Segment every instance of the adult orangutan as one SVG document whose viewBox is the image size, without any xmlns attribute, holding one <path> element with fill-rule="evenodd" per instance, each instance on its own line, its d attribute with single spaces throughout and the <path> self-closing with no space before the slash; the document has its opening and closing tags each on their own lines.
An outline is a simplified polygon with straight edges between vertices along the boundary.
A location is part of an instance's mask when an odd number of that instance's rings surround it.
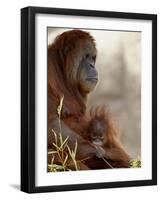
<svg viewBox="0 0 161 200">
<path fill-rule="evenodd" d="M 53 147 L 52 143 L 54 142 L 54 135 L 51 130 L 54 129 L 55 133 L 59 132 L 59 127 L 57 111 L 61 96 L 64 96 L 63 106 L 61 114 L 61 122 L 62 134 L 64 138 L 68 137 L 68 145 L 73 149 L 75 145 L 76 140 L 78 144 L 77 159 L 91 158 L 82 169 L 97 169 L 97 165 L 94 164 L 98 161 L 99 163 L 99 168 L 108 168 L 106 163 L 100 158 L 100 149 L 95 147 L 91 142 L 83 137 L 83 132 L 88 122 L 86 118 L 86 103 L 88 94 L 94 89 L 98 81 L 98 74 L 95 66 L 96 54 L 96 50 L 94 38 L 87 32 L 79 30 L 72 30 L 63 33 L 56 38 L 53 44 L 50 45 L 48 49 L 48 147 L 49 149 Z M 50 156 L 49 158 L 48 158 L 50 163 Z"/>
<path fill-rule="evenodd" d="M 74 149 L 76 139 L 78 143 L 78 150 L 77 155 L 80 160 L 86 157 L 95 155 L 97 151 L 88 141 L 84 140 L 81 134 L 81 130 L 85 122 L 86 102 L 88 93 L 92 91 L 95 87 L 98 80 L 98 76 L 97 72 L 95 68 L 96 50 L 95 43 L 93 37 L 89 33 L 78 30 L 73 30 L 71 31 L 65 32 L 58 36 L 53 44 L 49 46 L 48 51 L 48 148 L 53 147 L 54 136 L 51 130 L 54 128 L 55 132 L 59 132 L 57 110 L 61 96 L 64 95 L 63 109 L 61 115 L 62 134 L 66 137 L 69 136 L 68 142 L 70 147 Z"/>
</svg>

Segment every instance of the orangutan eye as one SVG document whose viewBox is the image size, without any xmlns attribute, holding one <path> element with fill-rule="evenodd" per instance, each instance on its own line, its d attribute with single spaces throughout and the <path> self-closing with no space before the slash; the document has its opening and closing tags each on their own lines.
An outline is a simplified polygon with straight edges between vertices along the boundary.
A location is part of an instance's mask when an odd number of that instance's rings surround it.
<svg viewBox="0 0 161 200">
<path fill-rule="evenodd" d="M 95 135 L 90 136 L 93 138 L 91 139 L 97 139 L 97 137 L 99 136 Z"/>
<path fill-rule="evenodd" d="M 95 54 L 92 58 L 95 62 L 96 59 L 96 56 Z"/>
<path fill-rule="evenodd" d="M 104 139 L 104 138 L 103 134 L 101 137 L 100 135 L 100 139 Z"/>
<path fill-rule="evenodd" d="M 90 56 L 90 54 L 87 53 L 85 57 L 87 60 Z"/>
</svg>

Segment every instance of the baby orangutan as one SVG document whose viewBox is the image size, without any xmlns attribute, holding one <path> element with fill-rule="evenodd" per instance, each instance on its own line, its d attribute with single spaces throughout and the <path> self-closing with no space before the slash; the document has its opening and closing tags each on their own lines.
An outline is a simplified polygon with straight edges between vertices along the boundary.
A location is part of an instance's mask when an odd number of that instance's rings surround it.
<svg viewBox="0 0 161 200">
<path fill-rule="evenodd" d="M 116 131 L 115 131 L 109 118 L 109 116 L 104 107 L 102 108 L 97 107 L 94 111 L 92 109 L 90 112 L 90 119 L 88 124 L 87 131 L 84 136 L 98 149 L 98 153 L 97 157 L 104 159 L 108 164 L 109 164 L 110 168 L 125 168 L 129 167 L 129 164 L 130 158 L 122 146 L 119 140 L 119 137 Z"/>
</svg>

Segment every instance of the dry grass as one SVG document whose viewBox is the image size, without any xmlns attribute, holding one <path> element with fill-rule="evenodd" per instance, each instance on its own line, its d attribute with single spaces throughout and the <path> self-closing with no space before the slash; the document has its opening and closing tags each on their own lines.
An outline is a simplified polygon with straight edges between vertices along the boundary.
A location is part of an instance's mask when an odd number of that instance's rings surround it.
<svg viewBox="0 0 161 200">
<path fill-rule="evenodd" d="M 68 144 L 68 137 L 64 138 L 63 137 L 61 125 L 61 113 L 63 104 L 64 96 L 62 96 L 60 100 L 59 107 L 58 105 L 57 111 L 59 123 L 59 133 L 56 133 L 52 128 L 52 133 L 53 133 L 55 138 L 55 142 L 53 144 L 53 151 L 50 151 L 47 153 L 52 155 L 51 163 L 49 164 L 48 165 L 48 171 L 50 172 L 65 171 L 78 170 L 80 169 L 79 165 L 85 160 L 78 160 L 76 159 L 77 151 L 77 142 L 76 140 L 74 149 L 71 149 Z M 56 158 L 59 162 L 54 163 Z"/>
<path fill-rule="evenodd" d="M 134 159 L 130 161 L 130 168 L 141 168 L 141 160 L 139 159 Z"/>
</svg>

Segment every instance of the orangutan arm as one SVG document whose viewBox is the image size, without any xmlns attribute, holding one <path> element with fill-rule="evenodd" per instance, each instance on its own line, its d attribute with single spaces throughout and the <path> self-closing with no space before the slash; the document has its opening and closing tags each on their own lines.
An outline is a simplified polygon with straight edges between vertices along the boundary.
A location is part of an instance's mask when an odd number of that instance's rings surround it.
<svg viewBox="0 0 161 200">
<path fill-rule="evenodd" d="M 90 158 L 94 156 L 100 155 L 99 150 L 100 149 L 97 149 L 88 141 L 82 137 L 77 133 L 75 132 L 71 129 L 62 121 L 61 122 L 61 132 L 62 136 L 64 139 L 68 137 L 68 144 L 71 149 L 73 149 L 75 148 L 76 140 L 77 142 L 78 147 L 77 152 L 77 158 L 80 159 Z M 58 119 L 56 119 L 51 123 L 49 124 L 48 137 L 48 147 L 51 148 L 53 143 L 55 139 L 54 134 L 52 131 L 52 128 L 57 135 L 60 131 L 60 125 Z"/>
</svg>

